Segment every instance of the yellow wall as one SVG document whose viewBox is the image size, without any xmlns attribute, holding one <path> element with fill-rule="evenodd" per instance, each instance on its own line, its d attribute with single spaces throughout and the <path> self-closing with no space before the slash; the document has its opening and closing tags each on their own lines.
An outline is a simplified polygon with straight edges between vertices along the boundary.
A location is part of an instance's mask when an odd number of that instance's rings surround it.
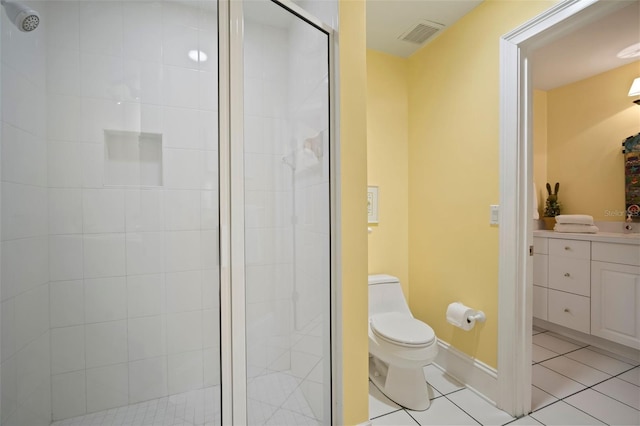
<svg viewBox="0 0 640 426">
<path fill-rule="evenodd" d="M 540 218 L 542 218 L 544 213 L 545 204 L 548 193 L 546 189 L 547 177 L 547 92 L 540 90 L 533 90 L 533 180 L 536 186 L 536 195 L 538 202 L 538 209 Z"/>
<path fill-rule="evenodd" d="M 498 229 L 489 225 L 489 205 L 499 202 L 499 37 L 553 5 L 555 1 L 494 1 L 486 0 L 409 59 L 409 258 L 410 306 L 414 315 L 430 324 L 438 337 L 452 344 L 458 349 L 494 367 L 497 361 L 498 265 Z M 468 333 L 448 325 L 445 319 L 446 306 L 455 300 L 483 310 L 488 320 Z"/>
<path fill-rule="evenodd" d="M 408 247 L 408 100 L 407 59 L 401 58 L 372 50 L 367 50 L 367 168 L 368 184 L 379 187 L 379 223 L 370 225 L 373 231 L 368 238 L 368 270 L 370 274 L 384 273 L 399 277 L 407 298 L 409 296 Z"/>
<path fill-rule="evenodd" d="M 547 161 L 548 182 L 560 182 L 559 199 L 563 206 L 562 214 L 590 214 L 595 220 L 618 221 L 625 220 L 623 215 L 611 215 L 606 212 L 623 212 L 625 208 L 624 189 L 624 160 L 621 151 L 621 140 L 640 132 L 640 109 L 627 94 L 634 78 L 640 76 L 640 61 L 549 91 L 547 97 L 548 142 Z"/>
<path fill-rule="evenodd" d="M 339 424 L 354 425 L 368 420 L 368 325 L 367 270 L 367 202 L 366 197 L 367 177 L 366 110 L 366 12 L 364 0 L 339 0 L 340 36 L 339 69 L 340 77 L 340 186 L 341 220 L 340 224 L 341 238 L 342 327 L 343 421 Z"/>
</svg>

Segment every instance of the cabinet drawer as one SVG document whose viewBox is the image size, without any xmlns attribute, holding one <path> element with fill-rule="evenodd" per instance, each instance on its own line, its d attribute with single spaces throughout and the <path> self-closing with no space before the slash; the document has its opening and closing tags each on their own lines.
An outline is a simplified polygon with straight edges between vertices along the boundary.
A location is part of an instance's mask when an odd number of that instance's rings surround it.
<svg viewBox="0 0 640 426">
<path fill-rule="evenodd" d="M 551 257 L 549 260 L 549 270 L 548 287 L 554 289 L 585 296 L 590 296 L 590 260 L 581 259 L 558 257 Z"/>
<path fill-rule="evenodd" d="M 598 242 L 592 242 L 592 260 L 621 264 L 640 266 L 640 245 L 634 245 L 610 243 Z"/>
<path fill-rule="evenodd" d="M 591 245 L 591 241 L 584 241 L 561 239 L 550 239 L 549 244 L 549 254 L 555 256 L 584 259 L 590 259 Z"/>
<path fill-rule="evenodd" d="M 548 321 L 585 333 L 590 333 L 590 298 L 549 289 L 548 292 Z"/>
<path fill-rule="evenodd" d="M 534 253 L 543 254 L 548 254 L 548 238 L 537 237 L 533 237 L 533 239 Z"/>
<path fill-rule="evenodd" d="M 534 254 L 533 265 L 533 283 L 535 286 L 548 287 L 548 256 L 540 254 Z"/>
<path fill-rule="evenodd" d="M 541 287 L 534 285 L 533 288 L 533 316 L 543 320 L 547 320 L 547 298 L 548 292 L 547 288 Z"/>
</svg>

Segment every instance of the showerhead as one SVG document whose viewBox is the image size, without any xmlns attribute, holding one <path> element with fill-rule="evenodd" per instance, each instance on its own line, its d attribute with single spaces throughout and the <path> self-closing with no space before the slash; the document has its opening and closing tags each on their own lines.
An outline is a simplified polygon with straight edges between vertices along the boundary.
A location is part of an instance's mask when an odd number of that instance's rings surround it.
<svg viewBox="0 0 640 426">
<path fill-rule="evenodd" d="M 20 3 L 12 2 L 1 0 L 0 2 L 4 7 L 9 19 L 20 31 L 27 32 L 35 30 L 38 26 L 40 22 L 40 18 L 38 12 Z"/>
</svg>

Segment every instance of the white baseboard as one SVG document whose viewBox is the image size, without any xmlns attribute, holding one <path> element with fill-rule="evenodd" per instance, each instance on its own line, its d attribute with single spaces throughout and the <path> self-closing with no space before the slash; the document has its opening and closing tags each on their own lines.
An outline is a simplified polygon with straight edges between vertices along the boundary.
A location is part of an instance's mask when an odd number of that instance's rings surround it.
<svg viewBox="0 0 640 426">
<path fill-rule="evenodd" d="M 627 358 L 632 361 L 640 362 L 640 351 L 636 349 L 626 346 L 595 336 L 577 331 L 537 318 L 533 318 L 533 325 L 538 327 L 572 339 L 578 342 L 590 345 L 621 356 Z"/>
<path fill-rule="evenodd" d="M 365 422 L 364 422 L 357 425 L 358 426 L 372 426 L 372 424 L 370 420 Z"/>
<path fill-rule="evenodd" d="M 497 370 L 480 361 L 471 357 L 455 348 L 448 343 L 438 339 L 439 351 L 434 363 L 450 375 L 462 383 L 468 388 L 482 397 L 495 406 L 498 394 Z"/>
</svg>

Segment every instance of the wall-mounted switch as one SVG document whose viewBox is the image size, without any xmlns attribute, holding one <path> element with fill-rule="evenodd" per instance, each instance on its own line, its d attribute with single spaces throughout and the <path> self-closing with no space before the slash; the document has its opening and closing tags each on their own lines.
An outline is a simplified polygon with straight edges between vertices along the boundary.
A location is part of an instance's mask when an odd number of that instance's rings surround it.
<svg viewBox="0 0 640 426">
<path fill-rule="evenodd" d="M 499 223 L 499 205 L 490 205 L 490 225 L 498 225 Z"/>
</svg>

